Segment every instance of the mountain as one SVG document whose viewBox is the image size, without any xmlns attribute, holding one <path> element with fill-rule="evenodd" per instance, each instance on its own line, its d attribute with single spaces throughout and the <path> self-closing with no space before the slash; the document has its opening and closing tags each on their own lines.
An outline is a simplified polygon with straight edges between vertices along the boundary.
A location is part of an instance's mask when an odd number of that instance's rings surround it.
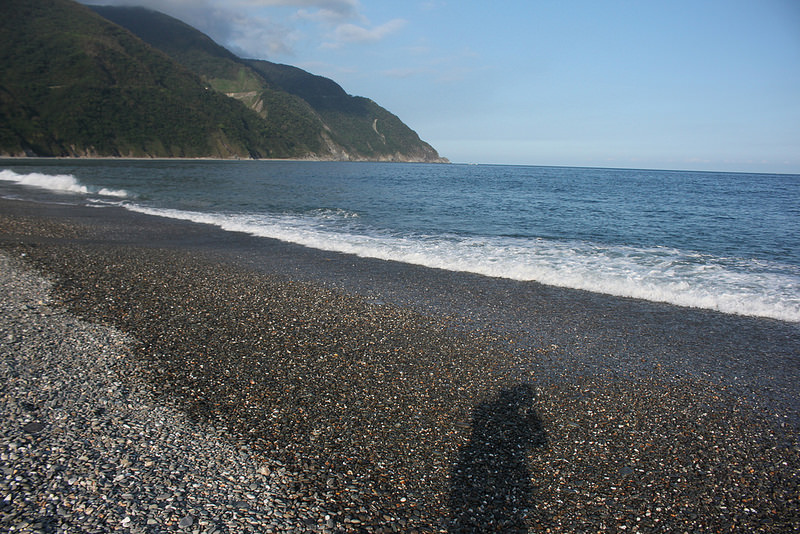
<svg viewBox="0 0 800 534">
<path fill-rule="evenodd" d="M 4 15 L 0 22 L 0 155 L 261 158 L 289 158 L 406 161 L 446 161 L 395 116 L 368 99 L 350 96 L 335 82 L 286 65 L 238 58 L 197 30 L 173 18 L 145 8 L 87 7 L 69 0 L 4 0 Z"/>
<path fill-rule="evenodd" d="M 95 6 L 94 10 L 106 18 L 126 28 L 143 40 L 201 76 L 211 87 L 240 100 L 267 118 L 271 109 L 293 109 L 294 117 L 302 117 L 300 124 L 322 126 L 321 139 L 329 150 L 341 158 L 347 159 L 351 155 L 374 154 L 379 159 L 407 158 L 425 161 L 439 160 L 438 154 L 395 116 L 368 99 L 349 95 L 334 80 L 311 74 L 296 67 L 259 60 L 242 60 L 195 29 L 169 16 L 143 8 L 129 7 Z M 281 117 L 284 123 L 297 123 L 297 118 Z"/>
</svg>

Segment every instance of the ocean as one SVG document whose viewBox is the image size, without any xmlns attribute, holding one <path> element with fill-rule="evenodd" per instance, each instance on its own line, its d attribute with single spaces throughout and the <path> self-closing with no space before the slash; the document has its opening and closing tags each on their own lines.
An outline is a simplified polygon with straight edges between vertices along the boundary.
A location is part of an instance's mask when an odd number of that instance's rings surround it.
<svg viewBox="0 0 800 534">
<path fill-rule="evenodd" d="M 800 175 L 523 166 L 270 161 L 116 160 L 31 160 L 0 160 L 0 197 L 104 207 L 119 206 L 136 212 L 214 225 L 224 230 L 277 239 L 319 249 L 502 278 L 527 281 L 737 314 L 800 322 Z"/>
</svg>

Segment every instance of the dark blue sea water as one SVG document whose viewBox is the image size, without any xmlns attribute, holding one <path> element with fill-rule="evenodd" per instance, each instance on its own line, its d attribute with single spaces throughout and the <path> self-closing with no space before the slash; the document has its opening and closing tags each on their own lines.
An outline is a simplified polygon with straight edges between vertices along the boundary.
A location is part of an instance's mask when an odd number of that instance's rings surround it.
<svg viewBox="0 0 800 534">
<path fill-rule="evenodd" d="M 96 205 L 117 205 L 140 212 L 216 225 L 224 229 L 284 240 L 316 248 L 518 280 L 533 280 L 553 285 L 796 322 L 800 320 L 800 175 L 787 175 L 520 166 L 251 161 L 174 161 L 6 160 L 0 163 L 0 196 Z"/>
</svg>

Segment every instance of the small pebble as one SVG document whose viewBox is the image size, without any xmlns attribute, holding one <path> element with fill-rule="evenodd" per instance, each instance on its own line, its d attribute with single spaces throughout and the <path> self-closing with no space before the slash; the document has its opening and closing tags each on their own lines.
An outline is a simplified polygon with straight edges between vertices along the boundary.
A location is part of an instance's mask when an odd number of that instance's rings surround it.
<svg viewBox="0 0 800 534">
<path fill-rule="evenodd" d="M 517 339 L 506 331 L 472 329 L 464 317 L 445 318 L 387 304 L 377 306 L 354 295 L 208 260 L 204 255 L 168 248 L 89 244 L 90 238 L 32 246 L 6 243 L 3 250 L 26 254 L 26 265 L 0 252 L 0 339 L 15 339 L 0 345 L 0 529 L 102 532 L 122 526 L 134 531 L 247 532 L 400 532 L 655 531 L 668 532 L 739 531 L 788 532 L 800 530 L 797 507 L 800 461 L 793 420 L 775 421 L 720 383 L 689 374 L 589 373 L 547 338 L 530 352 L 506 350 Z M 618 372 L 620 355 L 597 351 L 596 361 Z M 556 361 L 544 377 L 535 364 Z M 36 274 L 29 265 L 39 265 L 55 282 Z M 76 224 L 74 237 L 88 230 Z M 631 351 L 640 349 L 632 333 Z"/>
</svg>

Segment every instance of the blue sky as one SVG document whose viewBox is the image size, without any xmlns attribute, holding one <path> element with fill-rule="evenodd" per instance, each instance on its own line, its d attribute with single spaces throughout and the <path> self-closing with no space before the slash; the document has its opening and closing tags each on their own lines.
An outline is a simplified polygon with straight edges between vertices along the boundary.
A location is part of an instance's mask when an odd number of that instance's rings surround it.
<svg viewBox="0 0 800 534">
<path fill-rule="evenodd" d="M 337 81 L 350 94 L 369 97 L 398 116 L 453 162 L 717 170 L 800 173 L 800 1 L 796 0 L 606 0 L 508 0 L 501 2 L 462 0 L 86 0 L 90 3 L 144 5 L 177 17 L 198 28 L 239 55 L 295 65 Z"/>
</svg>

